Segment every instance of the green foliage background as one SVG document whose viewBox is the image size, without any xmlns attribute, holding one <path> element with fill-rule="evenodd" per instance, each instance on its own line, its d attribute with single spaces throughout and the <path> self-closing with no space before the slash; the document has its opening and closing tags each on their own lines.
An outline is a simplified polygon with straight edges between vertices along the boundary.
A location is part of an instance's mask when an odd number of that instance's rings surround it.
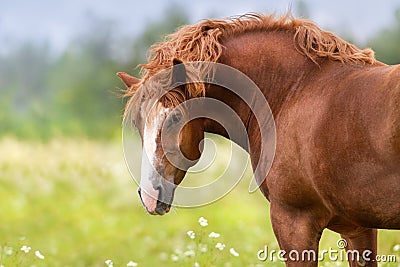
<svg viewBox="0 0 400 267">
<path fill-rule="evenodd" d="M 121 71 L 125 71 L 138 75 L 138 70 L 133 67 L 144 62 L 147 51 L 150 45 L 161 40 L 165 33 L 173 32 L 177 27 L 188 22 L 187 16 L 177 9 L 166 12 L 166 16 L 152 23 L 136 39 L 122 38 L 115 34 L 116 30 L 112 22 L 95 17 L 89 17 L 86 26 L 73 40 L 61 55 L 52 55 L 48 44 L 41 44 L 28 42 L 19 44 L 9 53 L 0 58 L 0 136 L 11 135 L 26 139 L 48 139 L 55 136 L 69 136 L 107 139 L 120 136 L 121 117 L 124 101 L 121 97 L 121 90 L 123 86 L 114 73 Z"/>
</svg>

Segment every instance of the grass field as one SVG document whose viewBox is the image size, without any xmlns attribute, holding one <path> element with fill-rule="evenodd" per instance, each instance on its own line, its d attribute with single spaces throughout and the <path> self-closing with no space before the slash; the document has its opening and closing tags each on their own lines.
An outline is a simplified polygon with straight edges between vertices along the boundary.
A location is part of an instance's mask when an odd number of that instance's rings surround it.
<svg viewBox="0 0 400 267">
<path fill-rule="evenodd" d="M 247 193 L 248 180 L 251 175 L 248 169 L 245 179 L 229 194 L 218 202 L 199 208 L 177 208 L 165 216 L 150 216 L 145 213 L 137 194 L 137 186 L 130 176 L 124 162 L 121 145 L 117 142 L 104 143 L 85 140 L 64 139 L 51 141 L 45 144 L 37 142 L 23 142 L 10 138 L 0 140 L 0 265 L 5 267 L 10 266 L 189 266 L 284 266 L 279 262 L 260 262 L 255 254 L 266 245 L 271 249 L 278 249 L 269 220 L 269 205 L 259 192 L 252 194 Z M 380 254 L 395 254 L 399 257 L 400 232 L 392 231 L 380 231 Z M 331 247 L 335 248 L 339 236 L 331 232 L 325 231 L 320 249 Z M 207 175 L 217 171 L 224 157 L 217 157 L 216 164 Z M 320 266 L 348 266 L 344 262 L 332 263 L 325 261 Z M 201 216 L 208 220 L 208 225 L 203 227 L 197 222 Z M 220 233 L 219 237 L 209 237 L 210 232 Z M 194 230 L 195 238 L 191 239 L 187 233 Z M 235 256 L 230 252 L 231 247 L 240 255 Z M 396 262 L 381 266 L 399 266 Z"/>
</svg>

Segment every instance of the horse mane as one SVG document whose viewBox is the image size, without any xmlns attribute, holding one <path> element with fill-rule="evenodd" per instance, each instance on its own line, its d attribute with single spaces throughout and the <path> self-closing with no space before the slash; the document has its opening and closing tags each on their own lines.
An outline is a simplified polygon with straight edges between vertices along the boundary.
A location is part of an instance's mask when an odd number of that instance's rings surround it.
<svg viewBox="0 0 400 267">
<path fill-rule="evenodd" d="M 126 96 L 130 96 L 134 95 L 138 88 L 151 77 L 162 70 L 172 66 L 173 59 L 176 58 L 184 62 L 202 61 L 211 62 L 217 62 L 221 55 L 223 50 L 222 40 L 238 35 L 249 32 L 262 31 L 284 31 L 293 33 L 294 37 L 294 44 L 297 50 L 304 55 L 317 64 L 317 58 L 326 58 L 344 63 L 365 64 L 371 64 L 375 63 L 374 52 L 370 49 L 361 50 L 354 45 L 349 43 L 332 33 L 325 31 L 318 27 L 315 23 L 308 20 L 294 18 L 289 11 L 286 15 L 277 18 L 273 15 L 252 14 L 246 14 L 238 17 L 226 19 L 213 19 L 205 20 L 197 24 L 183 26 L 173 33 L 166 36 L 164 41 L 154 44 L 150 49 L 148 59 L 148 63 L 140 65 L 142 78 L 140 83 L 136 84 L 126 92 Z M 205 92 L 205 88 L 204 84 L 198 83 L 188 85 L 189 93 L 191 97 L 204 96 Z"/>
</svg>

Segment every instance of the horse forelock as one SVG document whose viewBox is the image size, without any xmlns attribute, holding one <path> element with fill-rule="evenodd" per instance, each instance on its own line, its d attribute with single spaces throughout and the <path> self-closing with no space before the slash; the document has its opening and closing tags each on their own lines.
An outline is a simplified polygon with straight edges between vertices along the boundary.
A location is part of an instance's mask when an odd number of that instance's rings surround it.
<svg viewBox="0 0 400 267">
<path fill-rule="evenodd" d="M 175 88 L 169 88 L 168 84 L 171 84 L 171 75 L 168 71 L 164 73 L 158 73 L 153 79 L 149 79 L 146 83 L 142 83 L 140 87 L 135 92 L 127 102 L 124 113 L 124 120 L 132 125 L 136 122 L 139 117 L 145 118 L 150 120 L 152 119 L 149 115 L 152 109 L 159 104 L 164 108 L 171 109 L 178 106 L 190 97 L 179 87 Z M 177 107 L 183 114 L 184 112 L 182 108 Z"/>
</svg>

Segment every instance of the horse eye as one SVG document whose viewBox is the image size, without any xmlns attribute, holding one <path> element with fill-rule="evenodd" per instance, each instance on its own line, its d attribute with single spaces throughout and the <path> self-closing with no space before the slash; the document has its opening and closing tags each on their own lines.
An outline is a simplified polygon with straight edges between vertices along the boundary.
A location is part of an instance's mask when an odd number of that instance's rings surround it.
<svg viewBox="0 0 400 267">
<path fill-rule="evenodd" d="M 173 113 L 175 114 L 171 114 L 168 119 L 167 124 L 168 127 L 171 127 L 179 123 L 181 119 L 181 115 L 179 114 Z"/>
<path fill-rule="evenodd" d="M 179 122 L 181 118 L 180 119 L 180 115 L 174 114 L 172 116 L 172 122 L 177 123 Z"/>
</svg>

